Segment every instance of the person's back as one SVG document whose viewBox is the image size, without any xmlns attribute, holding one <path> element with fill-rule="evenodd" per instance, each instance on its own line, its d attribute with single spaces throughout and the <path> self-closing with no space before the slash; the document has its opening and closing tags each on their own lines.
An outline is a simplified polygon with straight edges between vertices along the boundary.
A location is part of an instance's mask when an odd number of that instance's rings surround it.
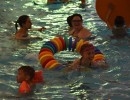
<svg viewBox="0 0 130 100">
<path fill-rule="evenodd" d="M 125 21 L 123 17 L 121 16 L 117 16 L 115 19 L 114 25 L 115 23 L 115 25 L 112 29 L 112 34 L 113 34 L 112 38 L 123 38 L 128 35 L 127 31 L 127 27 L 125 25 Z"/>
<path fill-rule="evenodd" d="M 113 35 L 115 35 L 115 36 L 120 38 L 121 36 L 121 38 L 127 36 L 128 32 L 127 34 L 127 29 L 124 25 L 124 27 L 114 27 L 112 30 Z"/>
</svg>

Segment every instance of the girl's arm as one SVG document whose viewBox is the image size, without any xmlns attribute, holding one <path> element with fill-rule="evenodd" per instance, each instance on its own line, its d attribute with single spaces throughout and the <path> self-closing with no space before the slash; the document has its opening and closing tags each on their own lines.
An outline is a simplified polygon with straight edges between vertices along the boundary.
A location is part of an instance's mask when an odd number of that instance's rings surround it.
<svg viewBox="0 0 130 100">
<path fill-rule="evenodd" d="M 32 31 L 41 31 L 39 32 L 46 30 L 46 28 L 44 27 L 40 27 L 42 28 L 33 28 L 29 30 Z"/>
</svg>

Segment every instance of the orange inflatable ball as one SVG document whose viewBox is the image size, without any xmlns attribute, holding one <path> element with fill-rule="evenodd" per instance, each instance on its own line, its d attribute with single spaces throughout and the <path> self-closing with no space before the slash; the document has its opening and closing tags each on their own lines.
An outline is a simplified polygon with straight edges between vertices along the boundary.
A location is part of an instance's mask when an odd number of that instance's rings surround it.
<svg viewBox="0 0 130 100">
<path fill-rule="evenodd" d="M 110 27 L 108 28 L 113 28 L 114 24 L 114 19 L 115 21 L 116 16 L 120 16 L 124 17 L 126 24 L 127 27 L 130 27 L 130 0 L 96 0 L 96 9 L 97 13 L 101 19 L 105 22 L 106 22 L 106 24 Z"/>
</svg>

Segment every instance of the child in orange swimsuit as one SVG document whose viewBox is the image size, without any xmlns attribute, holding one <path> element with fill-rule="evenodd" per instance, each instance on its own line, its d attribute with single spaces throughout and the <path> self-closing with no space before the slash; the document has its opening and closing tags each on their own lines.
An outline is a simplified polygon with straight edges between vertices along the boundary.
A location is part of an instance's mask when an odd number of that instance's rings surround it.
<svg viewBox="0 0 130 100">
<path fill-rule="evenodd" d="M 43 78 L 42 73 L 41 71 L 37 72 L 35 72 L 35 71 L 32 67 L 28 66 L 21 66 L 18 70 L 17 78 L 17 82 L 20 83 L 21 83 L 19 89 L 19 93 L 22 94 L 28 94 L 32 92 L 33 92 L 34 88 L 37 82 L 38 83 L 42 83 L 43 82 Z"/>
</svg>

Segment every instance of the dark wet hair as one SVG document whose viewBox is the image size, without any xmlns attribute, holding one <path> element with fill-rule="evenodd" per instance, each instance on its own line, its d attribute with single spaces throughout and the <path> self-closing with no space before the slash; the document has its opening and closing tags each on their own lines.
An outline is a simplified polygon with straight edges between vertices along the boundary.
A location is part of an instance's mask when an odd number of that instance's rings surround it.
<svg viewBox="0 0 130 100">
<path fill-rule="evenodd" d="M 94 44 L 86 43 L 82 45 L 80 50 L 80 54 L 84 51 L 92 49 L 94 49 L 96 48 L 92 45 Z"/>
<path fill-rule="evenodd" d="M 70 17 L 67 17 L 67 22 L 70 27 L 72 27 L 72 22 L 71 24 L 72 18 L 72 16 L 68 16 Z"/>
<path fill-rule="evenodd" d="M 22 66 L 17 70 L 23 70 L 24 74 L 29 76 L 30 78 L 31 81 L 34 77 L 35 73 L 35 71 L 32 67 L 28 66 Z"/>
<path fill-rule="evenodd" d="M 16 31 L 17 31 L 18 23 L 20 27 L 24 26 L 22 25 L 25 24 L 27 20 L 29 17 L 30 16 L 24 15 L 23 15 L 19 17 L 15 24 Z"/>
<path fill-rule="evenodd" d="M 72 21 L 75 16 L 79 16 L 82 21 L 83 21 L 82 16 L 81 15 L 76 13 L 77 14 L 73 14 L 71 17 L 71 19 Z"/>
<path fill-rule="evenodd" d="M 123 17 L 121 16 L 116 16 L 115 21 L 114 23 L 116 27 L 123 27 L 121 26 L 125 25 L 125 21 Z"/>
</svg>

